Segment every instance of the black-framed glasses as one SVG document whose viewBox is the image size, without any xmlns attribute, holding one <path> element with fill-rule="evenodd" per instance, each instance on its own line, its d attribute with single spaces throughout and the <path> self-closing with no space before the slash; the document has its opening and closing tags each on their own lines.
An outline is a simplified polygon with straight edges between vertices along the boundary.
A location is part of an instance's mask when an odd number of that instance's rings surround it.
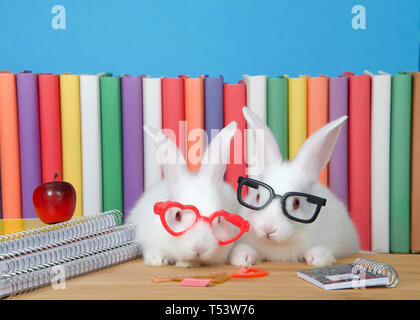
<svg viewBox="0 0 420 320">
<path fill-rule="evenodd" d="M 273 199 L 277 197 L 281 199 L 281 206 L 284 215 L 290 219 L 302 223 L 311 223 L 315 221 L 322 207 L 326 205 L 326 199 L 309 194 L 300 192 L 288 192 L 282 195 L 275 194 L 273 188 L 264 182 L 242 176 L 238 178 L 237 198 L 240 204 L 248 208 L 255 210 L 260 210 L 265 208 L 270 204 Z M 243 187 L 249 187 L 249 196 L 243 196 Z"/>
</svg>

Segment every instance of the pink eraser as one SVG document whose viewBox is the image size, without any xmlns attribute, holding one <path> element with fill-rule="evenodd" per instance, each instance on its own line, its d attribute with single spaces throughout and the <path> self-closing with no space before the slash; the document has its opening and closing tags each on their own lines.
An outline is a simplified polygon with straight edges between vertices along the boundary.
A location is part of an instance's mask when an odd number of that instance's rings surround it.
<svg viewBox="0 0 420 320">
<path fill-rule="evenodd" d="M 197 278 L 184 278 L 179 284 L 180 286 L 197 287 L 206 287 L 210 283 L 211 279 Z"/>
</svg>

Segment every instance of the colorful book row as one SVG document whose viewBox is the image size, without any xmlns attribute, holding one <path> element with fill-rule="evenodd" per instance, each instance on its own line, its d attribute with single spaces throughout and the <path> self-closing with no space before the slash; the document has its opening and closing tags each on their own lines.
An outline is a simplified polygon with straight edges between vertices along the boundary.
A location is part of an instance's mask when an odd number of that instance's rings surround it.
<svg viewBox="0 0 420 320">
<path fill-rule="evenodd" d="M 344 115 L 349 117 L 348 122 L 343 128 L 329 165 L 320 175 L 319 181 L 330 188 L 349 208 L 350 214 L 359 235 L 361 249 L 369 251 L 406 253 L 420 251 L 420 177 L 416 170 L 420 164 L 420 143 L 419 139 L 420 111 L 420 73 L 403 72 L 393 75 L 381 72 L 375 75 L 367 71 L 359 76 L 347 71 L 337 77 L 329 77 L 322 75 L 318 77 L 302 76 L 294 78 L 283 76 L 272 78 L 265 76 L 244 77 L 247 88 L 247 105 L 257 113 L 270 127 L 278 141 L 283 158 L 292 160 L 307 137 L 326 123 Z"/>
<path fill-rule="evenodd" d="M 355 75 L 347 71 L 337 77 L 284 76 L 274 77 L 245 75 L 237 84 L 225 84 L 222 77 L 201 76 L 193 79 L 188 76 L 153 78 L 146 76 L 114 76 L 110 74 L 91 75 L 14 73 L 0 72 L 0 120 L 1 218 L 6 219 L 31 218 L 36 217 L 32 204 L 32 192 L 39 183 L 52 181 L 56 170 L 60 173 L 59 178 L 74 184 L 78 198 L 75 217 L 115 209 L 128 213 L 143 192 L 149 188 L 161 178 L 161 169 L 156 160 L 155 146 L 149 137 L 143 134 L 142 126 L 146 123 L 165 130 L 186 157 L 189 170 L 196 171 L 200 166 L 200 156 L 206 144 L 217 130 L 234 120 L 238 123 L 238 130 L 231 147 L 231 158 L 224 178 L 235 188 L 237 177 L 246 174 L 246 159 L 251 159 L 254 141 L 245 137 L 246 123 L 242 115 L 242 106 L 247 105 L 267 123 L 277 140 L 284 160 L 292 160 L 307 137 L 326 123 L 346 114 L 350 117 L 343 129 L 328 167 L 320 174 L 319 181 L 330 188 L 348 207 L 359 234 L 362 249 L 386 252 L 420 252 L 419 178 L 414 175 L 420 159 L 419 134 L 420 74 L 404 72 L 394 75 L 384 73 Z"/>
</svg>

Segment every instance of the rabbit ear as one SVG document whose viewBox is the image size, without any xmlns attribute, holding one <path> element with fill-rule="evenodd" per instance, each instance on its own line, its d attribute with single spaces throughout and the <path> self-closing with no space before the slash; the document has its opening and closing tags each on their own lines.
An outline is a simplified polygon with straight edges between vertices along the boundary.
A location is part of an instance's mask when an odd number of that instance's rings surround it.
<svg viewBox="0 0 420 320">
<path fill-rule="evenodd" d="M 263 134 L 263 145 L 257 141 L 256 149 L 258 154 L 263 154 L 264 158 L 264 168 L 267 168 L 277 163 L 277 164 L 282 163 L 282 157 L 278 145 L 277 141 L 271 131 L 267 126 L 251 109 L 247 107 L 243 107 L 243 114 L 247 122 L 249 130 L 252 129 L 253 136 L 255 136 L 251 138 L 257 139 L 256 131 L 257 129 L 262 130 Z"/>
<path fill-rule="evenodd" d="M 201 166 L 199 171 L 199 175 L 208 176 L 215 183 L 223 180 L 227 164 L 229 160 L 230 150 L 230 143 L 232 138 L 235 134 L 237 129 L 237 124 L 234 120 L 225 127 L 213 138 L 211 142 L 208 146 L 203 155 Z"/>
<path fill-rule="evenodd" d="M 149 125 L 144 125 L 143 129 L 152 139 L 155 144 L 157 148 L 157 159 L 161 165 L 165 177 L 171 182 L 179 182 L 179 180 L 187 175 L 187 171 L 186 163 L 185 159 L 180 151 L 174 142 L 160 130 L 153 127 Z"/>
<path fill-rule="evenodd" d="M 333 121 L 332 121 L 316 131 L 307 139 L 300 149 L 293 163 L 303 170 L 308 175 L 312 182 L 317 181 L 319 174 L 327 164 L 331 157 L 342 127 L 348 116 L 343 116 Z"/>
</svg>

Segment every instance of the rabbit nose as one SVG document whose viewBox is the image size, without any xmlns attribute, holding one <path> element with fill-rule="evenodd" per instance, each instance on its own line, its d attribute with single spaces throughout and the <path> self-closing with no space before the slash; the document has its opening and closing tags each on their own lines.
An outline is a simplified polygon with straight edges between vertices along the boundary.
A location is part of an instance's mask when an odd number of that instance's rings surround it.
<svg viewBox="0 0 420 320">
<path fill-rule="evenodd" d="M 271 227 L 266 227 L 261 230 L 266 234 L 267 239 L 269 239 L 271 234 L 275 232 L 277 230 Z"/>
<path fill-rule="evenodd" d="M 193 250 L 197 257 L 201 255 L 201 254 L 206 252 L 208 249 L 208 248 L 203 246 L 197 245 L 195 246 L 194 246 Z"/>
<path fill-rule="evenodd" d="M 267 234 L 268 235 L 275 232 L 276 230 L 276 229 L 270 226 L 265 226 L 261 228 L 263 232 Z"/>
</svg>

